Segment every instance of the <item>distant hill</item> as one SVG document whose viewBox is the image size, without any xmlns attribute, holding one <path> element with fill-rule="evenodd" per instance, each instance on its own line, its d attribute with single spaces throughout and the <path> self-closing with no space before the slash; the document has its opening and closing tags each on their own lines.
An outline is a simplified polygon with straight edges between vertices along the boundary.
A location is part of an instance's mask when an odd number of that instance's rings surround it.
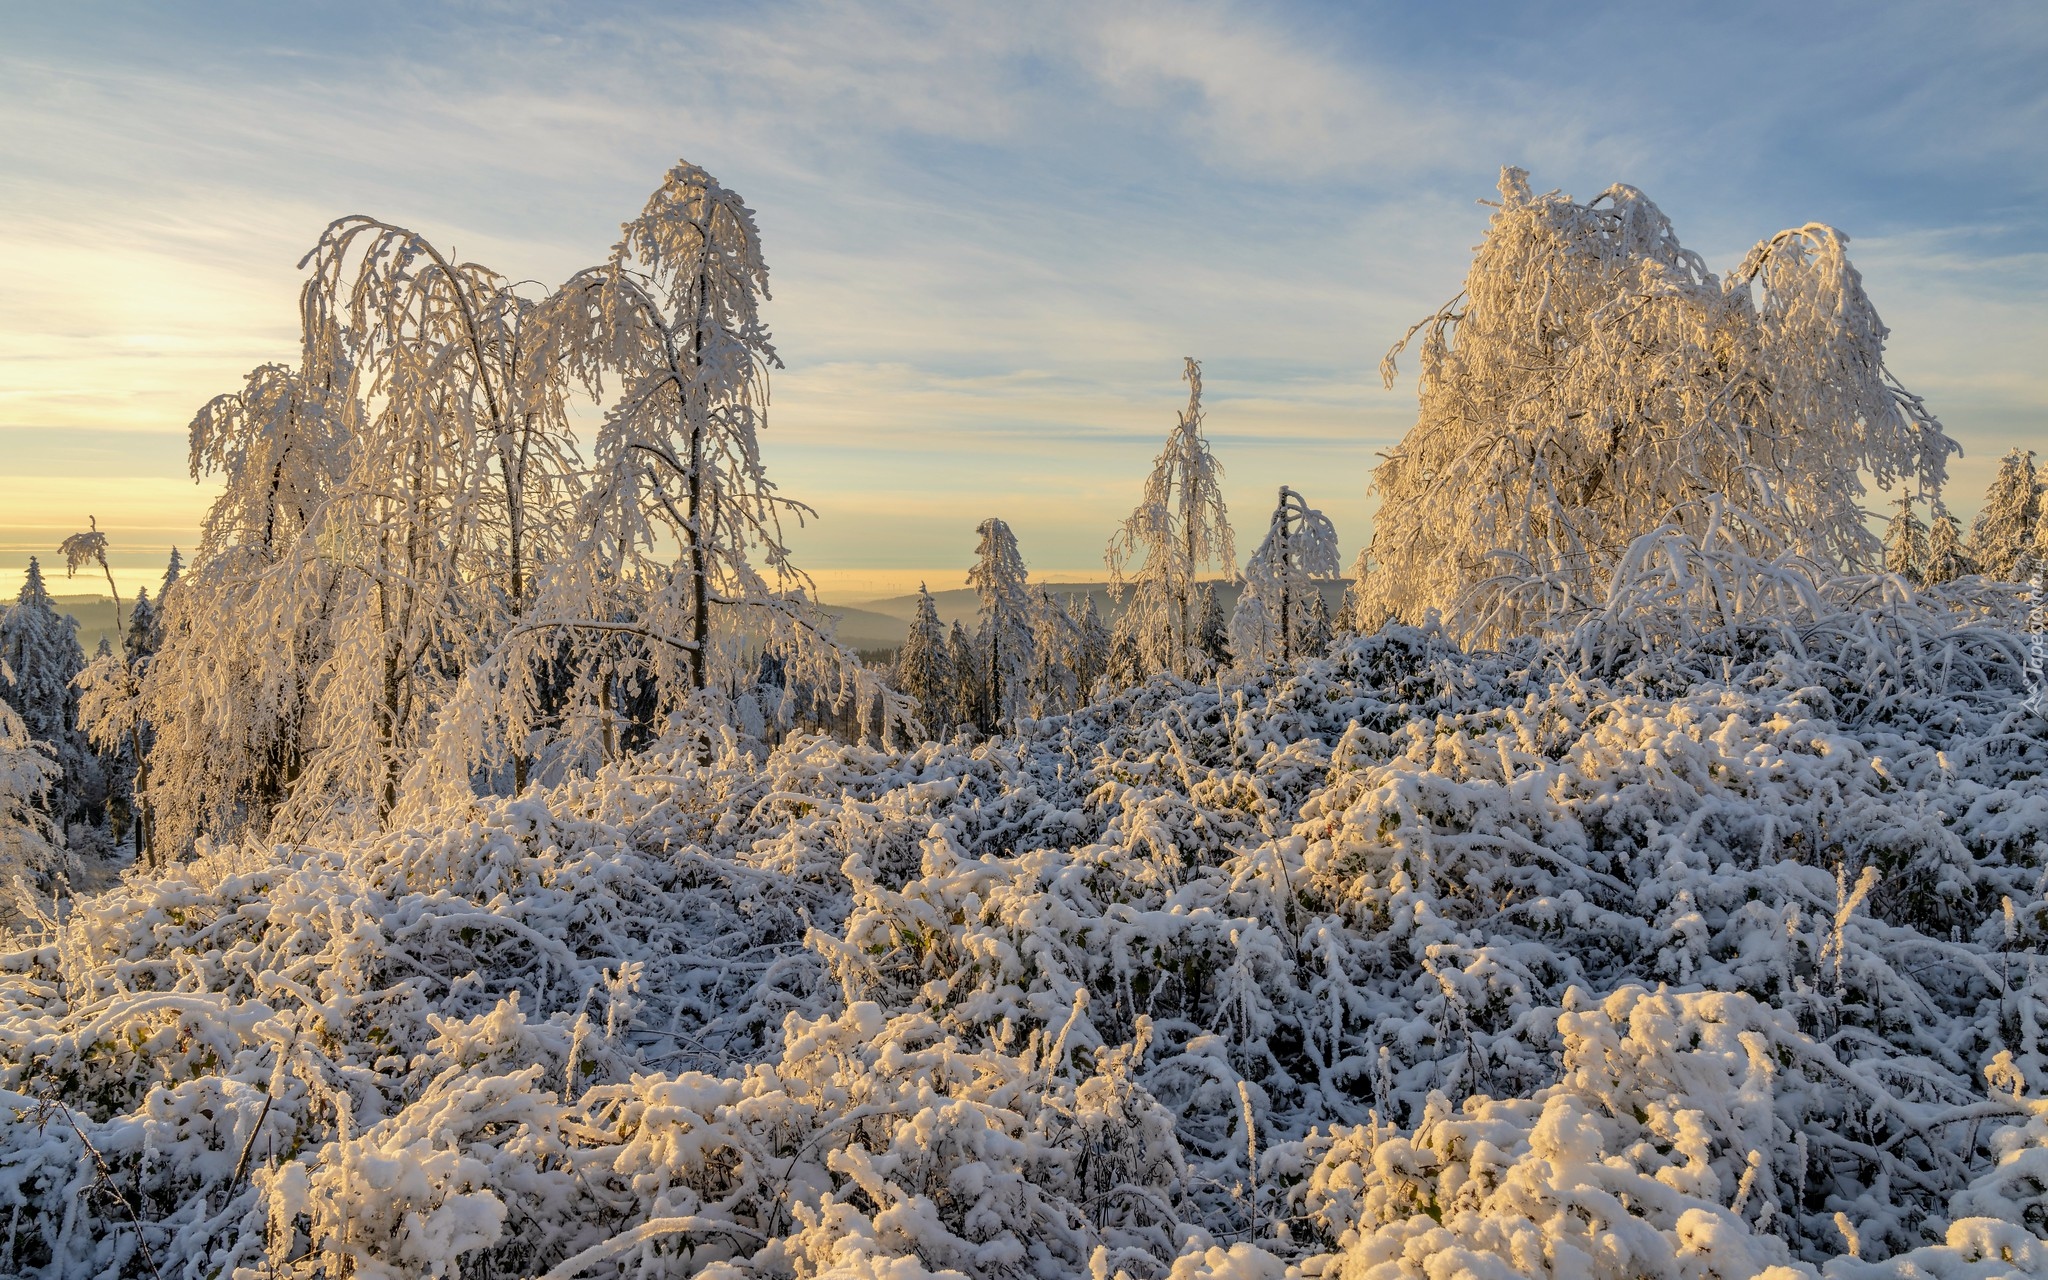
<svg viewBox="0 0 2048 1280">
<path fill-rule="evenodd" d="M 895 650 L 902 648 L 907 632 L 908 616 L 899 617 L 883 612 L 850 606 L 824 605 L 823 610 L 836 619 L 835 636 L 843 644 L 860 651 Z"/>
<path fill-rule="evenodd" d="M 1122 612 L 1104 582 L 1050 582 L 1032 585 L 1045 587 L 1061 600 L 1073 599 L 1077 605 L 1082 597 L 1093 598 L 1105 621 L 1114 620 Z M 908 623 L 915 615 L 917 597 L 913 594 L 858 602 L 853 611 L 899 619 L 895 643 L 900 644 Z M 979 606 L 974 591 L 965 588 L 933 593 L 940 619 L 948 624 L 957 619 L 970 625 L 975 621 Z M 1342 604 L 1346 580 L 1330 579 L 1318 583 L 1333 618 Z M 1217 586 L 1220 603 L 1226 618 L 1234 611 L 1241 591 L 1238 585 L 1218 582 Z"/>
<path fill-rule="evenodd" d="M 836 634 L 841 643 L 860 651 L 900 650 L 917 605 L 915 594 L 823 607 L 837 619 Z M 78 619 L 80 642 L 89 658 L 103 637 L 118 647 L 113 600 L 105 595 L 52 595 L 58 611 Z M 1092 596 L 1105 621 L 1112 621 L 1121 613 L 1104 582 L 1054 582 L 1041 584 L 1063 601 Z M 949 625 L 956 619 L 972 627 L 978 614 L 978 601 L 973 590 L 963 588 L 933 593 L 941 620 Z M 1342 603 L 1344 581 L 1329 580 L 1319 584 L 1333 616 Z M 1219 584 L 1219 596 L 1226 617 L 1235 609 L 1240 589 L 1232 584 Z"/>
<path fill-rule="evenodd" d="M 117 633 L 114 601 L 107 595 L 57 595 L 53 593 L 51 599 L 58 612 L 75 618 L 79 624 L 79 639 L 89 660 L 96 650 L 101 639 L 106 638 L 111 646 L 118 648 L 120 639 Z M 8 596 L 4 602 L 11 605 L 14 599 Z M 123 600 L 124 610 L 132 601 Z"/>
</svg>

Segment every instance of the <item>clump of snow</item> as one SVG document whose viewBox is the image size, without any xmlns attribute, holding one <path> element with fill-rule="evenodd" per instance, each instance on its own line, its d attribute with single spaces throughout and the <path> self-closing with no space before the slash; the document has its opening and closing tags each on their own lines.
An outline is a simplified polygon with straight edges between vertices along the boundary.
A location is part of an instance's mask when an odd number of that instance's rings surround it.
<svg viewBox="0 0 2048 1280">
<path fill-rule="evenodd" d="M 999 738 L 885 750 L 799 735 L 770 750 L 730 731 L 669 741 L 596 771 L 345 844 L 226 847 L 58 907 L 0 957 L 0 1272 L 33 1276 L 1061 1277 L 1964 1276 L 2039 1274 L 2048 1263 L 2048 979 L 2048 735 L 2024 707 L 2023 636 L 1981 583 L 1917 595 L 1896 579 L 1766 584 L 1770 603 L 1715 613 L 1697 541 L 1641 547 L 1605 611 L 1548 640 L 1471 653 L 1437 630 L 1394 627 L 1310 659 L 1193 684 L 1166 678 Z"/>
</svg>

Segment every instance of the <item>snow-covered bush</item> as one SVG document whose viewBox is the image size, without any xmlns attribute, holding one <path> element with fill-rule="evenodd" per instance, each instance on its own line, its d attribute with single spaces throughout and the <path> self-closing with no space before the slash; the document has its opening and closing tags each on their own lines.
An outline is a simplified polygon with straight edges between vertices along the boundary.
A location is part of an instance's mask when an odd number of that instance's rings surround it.
<svg viewBox="0 0 2048 1280">
<path fill-rule="evenodd" d="M 2024 640 L 1998 587 L 1832 578 L 1675 530 L 1639 545 L 1603 611 L 1498 652 L 1462 650 L 1445 631 L 1394 627 L 1309 659 L 1193 685 L 1162 677 L 1060 718 L 1021 720 L 1009 736 L 888 750 L 799 735 L 770 748 L 707 721 L 591 773 L 334 845 L 231 846 L 76 900 L 0 953 L 0 1272 L 40 1276 L 1060 1276 L 1198 1277 L 1992 1275 L 2039 1272 L 2048 1256 L 2048 975 L 2048 736 L 2025 706 Z"/>
</svg>

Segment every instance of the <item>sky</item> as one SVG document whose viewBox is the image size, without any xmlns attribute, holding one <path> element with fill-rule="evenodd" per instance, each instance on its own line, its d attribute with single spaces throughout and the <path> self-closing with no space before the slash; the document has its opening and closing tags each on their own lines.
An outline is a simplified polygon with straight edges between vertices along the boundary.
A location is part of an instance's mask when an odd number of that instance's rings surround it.
<svg viewBox="0 0 2048 1280">
<path fill-rule="evenodd" d="M 1888 361 L 1966 450 L 1951 466 L 1951 505 L 1967 516 L 2007 448 L 2048 446 L 2048 8 L 2038 4 L 850 4 L 100 4 L 0 4 L 0 592 L 91 516 L 110 536 L 124 593 L 157 578 L 172 543 L 191 548 L 211 490 L 187 472 L 185 428 L 197 408 L 263 362 L 296 358 L 297 260 L 334 217 L 373 213 L 510 275 L 551 284 L 598 260 L 677 158 L 704 166 L 757 210 L 774 294 L 765 312 L 782 357 L 764 447 L 771 477 L 818 512 L 792 544 L 830 599 L 960 585 L 983 517 L 1007 519 L 1037 575 L 1099 577 L 1102 553 L 1185 399 L 1182 356 L 1203 360 L 1208 427 L 1244 555 L 1285 483 L 1334 519 L 1349 558 L 1370 532 L 1369 470 L 1414 419 L 1413 368 L 1384 390 L 1376 365 L 1406 327 L 1458 292 L 1504 163 L 1584 200 L 1621 181 L 1646 191 L 1717 270 L 1777 229 L 1816 220 L 1838 226 L 1891 333 Z"/>
</svg>

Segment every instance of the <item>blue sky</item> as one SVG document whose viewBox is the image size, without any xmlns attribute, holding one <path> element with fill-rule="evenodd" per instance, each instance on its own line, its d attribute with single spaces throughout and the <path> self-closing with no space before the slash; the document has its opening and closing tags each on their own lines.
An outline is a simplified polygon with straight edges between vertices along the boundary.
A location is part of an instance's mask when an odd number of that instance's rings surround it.
<svg viewBox="0 0 2048 1280">
<path fill-rule="evenodd" d="M 403 223 L 502 271 L 551 283 L 597 258 L 677 156 L 704 165 L 758 209 L 776 297 L 767 312 L 783 356 L 767 446 L 772 475 L 822 517 L 798 537 L 800 559 L 852 593 L 861 573 L 960 575 L 983 516 L 1008 518 L 1035 570 L 1088 573 L 1182 401 L 1180 357 L 1205 361 L 1211 429 L 1240 531 L 1260 528 L 1275 485 L 1291 483 L 1333 516 L 1350 555 L 1369 530 L 1368 469 L 1413 417 L 1413 385 L 1381 390 L 1375 365 L 1406 325 L 1457 291 L 1501 163 L 1586 199 L 1617 180 L 1644 188 L 1716 268 L 1774 230 L 1816 219 L 1840 226 L 1893 335 L 1890 362 L 1964 443 L 1951 498 L 1971 510 L 2005 448 L 2048 444 L 2047 7 L 2033 5 L 1394 5 L 109 5 L 0 6 L 0 472 L 0 584 L 93 513 L 122 548 L 124 577 L 152 577 L 171 541 L 191 542 L 207 495 L 185 475 L 183 430 L 194 408 L 261 361 L 293 357 L 297 258 L 331 217 L 362 211 Z"/>
</svg>

